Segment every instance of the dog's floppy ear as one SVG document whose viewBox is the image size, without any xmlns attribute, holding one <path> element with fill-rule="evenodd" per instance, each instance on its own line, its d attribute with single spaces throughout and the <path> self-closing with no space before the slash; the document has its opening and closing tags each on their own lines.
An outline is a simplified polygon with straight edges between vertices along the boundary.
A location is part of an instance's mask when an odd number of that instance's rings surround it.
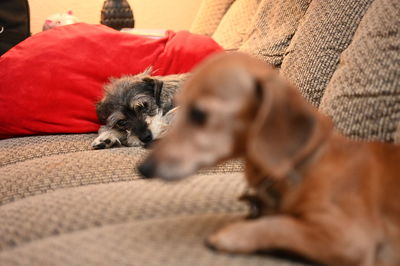
<svg viewBox="0 0 400 266">
<path fill-rule="evenodd" d="M 161 94 L 163 86 L 163 82 L 161 80 L 149 77 L 147 77 L 143 78 L 143 82 L 144 81 L 150 85 L 153 89 L 154 96 L 156 100 L 156 104 L 160 107 L 161 107 Z"/>
<path fill-rule="evenodd" d="M 107 101 L 106 101 L 103 100 L 97 103 L 96 104 L 96 112 L 98 117 L 101 124 L 106 124 L 108 118 L 112 112 L 113 108 L 112 104 Z"/>
<path fill-rule="evenodd" d="M 273 178 L 283 178 L 289 175 L 295 166 L 311 155 L 327 136 L 330 129 L 330 124 L 317 113 L 311 105 L 306 102 L 297 90 L 279 78 L 277 74 L 273 74 L 267 79 L 256 82 L 256 92 L 259 102 L 257 113 L 255 119 L 252 123 L 250 129 L 247 150 L 247 156 L 256 166 Z"/>
</svg>

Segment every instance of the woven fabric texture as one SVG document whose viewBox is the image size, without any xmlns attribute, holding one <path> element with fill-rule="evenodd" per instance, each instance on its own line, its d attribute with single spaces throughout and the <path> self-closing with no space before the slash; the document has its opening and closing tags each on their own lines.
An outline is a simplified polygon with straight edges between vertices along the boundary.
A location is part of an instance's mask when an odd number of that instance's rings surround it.
<svg viewBox="0 0 400 266">
<path fill-rule="evenodd" d="M 396 0 L 375 0 L 371 5 L 360 23 L 352 42 L 342 55 L 340 63 L 330 82 L 327 87 L 319 109 L 331 116 L 337 128 L 347 135 L 359 139 L 393 141 L 396 129 L 400 120 L 400 2 Z"/>
<path fill-rule="evenodd" d="M 84 185 L 134 180 L 139 178 L 136 170 L 136 166 L 147 151 L 140 147 L 125 147 L 102 150 L 91 150 L 90 145 L 96 134 L 89 134 L 43 136 L 9 139 L 0 141 L 0 152 L 2 160 L 0 164 L 0 204 L 26 197 L 40 194 L 60 188 L 73 187 Z M 207 174 L 234 172 L 242 171 L 243 167 L 239 161 L 231 161 L 221 165 L 200 171 L 200 173 Z"/>
<path fill-rule="evenodd" d="M 0 141 L 0 167 L 5 165 L 36 158 L 53 155 L 69 153 L 80 151 L 91 150 L 90 144 L 92 140 L 94 140 L 97 134 L 75 134 L 63 135 L 36 136 L 5 139 Z"/>
<path fill-rule="evenodd" d="M 287 50 L 287 54 L 284 59 L 281 69 L 281 74 L 299 88 L 302 93 L 313 105 L 318 106 L 325 89 L 335 70 L 339 61 L 340 54 L 350 43 L 360 21 L 372 0 L 337 0 L 333 1 L 312 1 Z"/>
<path fill-rule="evenodd" d="M 214 33 L 220 23 L 222 18 L 225 14 L 231 5 L 235 0 L 202 0 L 202 2 L 194 20 L 190 28 L 190 32 L 194 33 L 199 34 L 210 36 Z"/>
<path fill-rule="evenodd" d="M 7 204 L 3 204 L 0 208 L 0 251 L 55 235 L 69 233 L 94 227 L 127 222 L 185 215 L 195 215 L 230 212 L 241 212 L 245 210 L 243 203 L 239 203 L 237 198 L 244 189 L 243 179 L 241 173 L 220 175 L 200 175 L 178 183 L 169 184 L 156 180 L 140 180 L 83 186 L 66 189 L 60 189 L 47 193 L 26 198 Z"/>
<path fill-rule="evenodd" d="M 238 219 L 238 215 L 230 214 L 212 214 L 208 215 L 179 216 L 165 219 L 154 219 L 147 221 L 129 222 L 106 226 L 98 227 L 88 230 L 47 238 L 39 242 L 25 245 L 0 253 L 0 264 L 11 266 L 25 266 L 60 265 L 60 261 L 69 266 L 94 265 L 98 266 L 121 265 L 174 266 L 182 265 L 203 266 L 241 266 L 245 265 L 254 266 L 291 266 L 300 264 L 258 255 L 230 255 L 213 252 L 205 248 L 203 242 L 206 236 L 221 227 Z"/>
<path fill-rule="evenodd" d="M 229 9 L 223 17 L 217 28 L 212 36 L 212 38 L 226 50 L 237 50 L 247 38 L 248 38 L 252 19 L 253 19 L 256 12 L 259 4 L 262 0 L 236 0 L 230 7 Z"/>
<path fill-rule="evenodd" d="M 139 178 L 134 167 L 148 151 L 139 147 L 90 150 L 90 144 L 96 134 L 40 136 L 0 140 L 1 163 L 0 170 L 0 265 L 12 266 L 19 265 L 174 265 L 301 265 L 267 256 L 233 256 L 216 253 L 207 249 L 203 244 L 206 236 L 226 224 L 243 218 L 247 211 L 247 207 L 237 199 L 245 189 L 242 162 L 232 161 L 219 166 L 203 170 L 192 178 L 170 183 L 157 180 L 144 180 Z"/>
<path fill-rule="evenodd" d="M 298 26 L 300 20 L 305 13 L 311 0 L 262 0 L 260 4 L 252 24 L 251 27 L 251 32 L 248 39 L 244 43 L 239 50 L 253 55 L 267 62 L 276 66 L 280 66 L 287 48 Z"/>
</svg>

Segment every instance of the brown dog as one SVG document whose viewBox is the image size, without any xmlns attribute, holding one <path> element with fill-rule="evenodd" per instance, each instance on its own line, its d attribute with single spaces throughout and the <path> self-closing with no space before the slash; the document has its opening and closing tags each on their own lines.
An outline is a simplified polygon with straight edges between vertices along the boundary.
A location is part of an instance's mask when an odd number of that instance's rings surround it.
<svg viewBox="0 0 400 266">
<path fill-rule="evenodd" d="M 168 135 L 156 144 L 153 151 L 139 169 L 146 178 L 155 176 L 167 179 L 177 179 L 191 174 L 201 167 L 211 165 L 235 157 L 244 157 L 246 165 L 246 179 L 261 207 L 262 216 L 258 219 L 241 221 L 226 227 L 208 238 L 208 243 L 218 250 L 235 253 L 248 253 L 261 250 L 281 249 L 297 253 L 325 265 L 400 265 L 400 201 L 397 197 L 400 187 L 400 147 L 388 144 L 355 142 L 343 137 L 333 129 L 331 121 L 306 102 L 296 89 L 280 78 L 275 70 L 258 60 L 242 54 L 220 55 L 203 63 L 186 83 L 178 100 L 181 109 L 175 124 Z"/>
</svg>

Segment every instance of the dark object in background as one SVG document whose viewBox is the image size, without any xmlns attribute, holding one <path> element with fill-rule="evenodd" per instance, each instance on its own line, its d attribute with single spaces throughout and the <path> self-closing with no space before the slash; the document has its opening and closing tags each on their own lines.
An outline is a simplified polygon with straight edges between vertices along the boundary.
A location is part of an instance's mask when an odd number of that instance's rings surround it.
<svg viewBox="0 0 400 266">
<path fill-rule="evenodd" d="M 123 28 L 134 28 L 134 20 L 133 13 L 129 4 L 126 0 L 105 0 L 103 6 L 101 13 L 101 24 L 108 26 L 117 30 L 121 30 Z"/>
<path fill-rule="evenodd" d="M 30 25 L 29 6 L 27 0 L 1 0 L 0 3 L 0 56 L 6 52 L 11 48 L 31 35 L 30 30 Z"/>
</svg>

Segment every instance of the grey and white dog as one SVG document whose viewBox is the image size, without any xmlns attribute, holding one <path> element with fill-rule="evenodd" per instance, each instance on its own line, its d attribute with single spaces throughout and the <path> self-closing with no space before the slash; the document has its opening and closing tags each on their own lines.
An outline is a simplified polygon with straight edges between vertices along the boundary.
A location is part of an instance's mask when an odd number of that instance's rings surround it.
<svg viewBox="0 0 400 266">
<path fill-rule="evenodd" d="M 99 135 L 92 143 L 93 149 L 100 149 L 109 148 L 117 146 L 135 146 L 142 145 L 146 147 L 156 139 L 161 137 L 166 131 L 177 109 L 174 103 L 174 96 L 188 76 L 188 74 L 183 74 L 164 76 L 150 76 L 152 69 L 148 68 L 145 72 L 137 75 L 125 76 L 117 79 L 111 78 L 110 83 L 105 86 L 105 94 L 102 100 L 96 104 L 96 110 L 99 120 L 103 124 L 98 131 Z"/>
</svg>

